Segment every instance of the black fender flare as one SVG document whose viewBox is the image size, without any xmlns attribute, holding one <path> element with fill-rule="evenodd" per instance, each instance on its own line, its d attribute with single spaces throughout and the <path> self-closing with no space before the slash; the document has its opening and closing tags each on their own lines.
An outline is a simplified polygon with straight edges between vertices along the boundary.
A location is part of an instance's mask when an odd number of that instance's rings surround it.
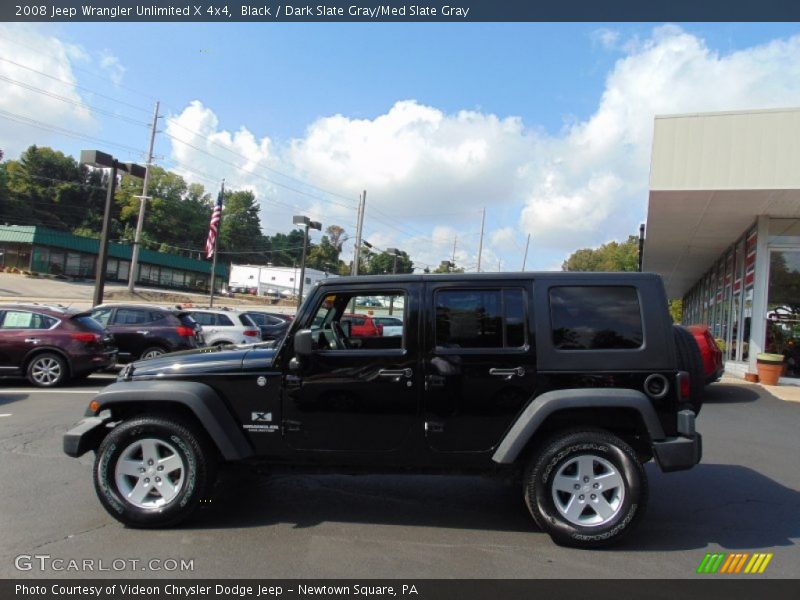
<svg viewBox="0 0 800 600">
<path fill-rule="evenodd" d="M 664 439 L 664 432 L 655 410 L 648 397 L 640 391 L 630 389 L 581 388 L 556 390 L 545 393 L 537 397 L 526 407 L 506 434 L 492 456 L 492 460 L 499 464 L 510 464 L 515 461 L 546 418 L 557 411 L 568 409 L 587 408 L 620 408 L 633 409 L 639 413 L 652 441 Z"/>
<path fill-rule="evenodd" d="M 194 415 L 226 460 L 231 461 L 240 460 L 253 456 L 253 449 L 242 429 L 217 393 L 209 386 L 202 383 L 186 381 L 149 381 L 118 382 L 105 387 L 93 400 L 100 406 L 88 417 L 107 409 L 113 410 L 117 405 L 149 405 L 155 408 L 164 403 L 177 403 L 189 409 Z"/>
</svg>

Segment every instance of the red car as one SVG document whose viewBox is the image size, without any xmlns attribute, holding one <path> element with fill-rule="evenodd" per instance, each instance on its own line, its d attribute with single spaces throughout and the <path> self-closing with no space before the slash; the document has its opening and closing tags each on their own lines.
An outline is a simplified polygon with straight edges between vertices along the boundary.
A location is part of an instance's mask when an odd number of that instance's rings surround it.
<svg viewBox="0 0 800 600">
<path fill-rule="evenodd" d="M 112 336 L 87 313 L 56 306 L 34 304 L 0 305 L 0 377 L 26 377 L 31 384 L 40 387 L 53 387 L 68 381 L 111 366 L 115 363 L 117 352 Z"/>
<path fill-rule="evenodd" d="M 383 333 L 383 326 L 375 322 L 371 316 L 363 314 L 343 314 L 340 320 L 341 323 L 350 323 L 350 337 L 380 337 Z"/>
<path fill-rule="evenodd" d="M 711 333 L 707 325 L 693 325 L 685 328 L 692 333 L 699 348 L 702 360 L 705 384 L 709 384 L 719 380 L 724 372 L 724 365 L 722 352 Z"/>
</svg>

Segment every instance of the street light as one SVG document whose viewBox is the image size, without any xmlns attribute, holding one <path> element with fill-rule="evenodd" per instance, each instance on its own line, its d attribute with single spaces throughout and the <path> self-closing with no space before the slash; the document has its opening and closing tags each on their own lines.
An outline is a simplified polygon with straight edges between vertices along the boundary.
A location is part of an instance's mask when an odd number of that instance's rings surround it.
<svg viewBox="0 0 800 600">
<path fill-rule="evenodd" d="M 111 168 L 111 173 L 107 191 L 101 235 L 93 298 L 93 307 L 102 303 L 103 297 L 108 255 L 108 239 L 111 216 L 111 205 L 116 186 L 117 171 L 122 170 L 137 178 L 145 178 L 146 168 L 134 163 L 122 163 L 109 154 L 95 150 L 83 150 L 80 156 L 80 162 L 86 165 L 99 168 Z"/>
<path fill-rule="evenodd" d="M 400 255 L 400 251 L 396 248 L 387 248 L 386 252 L 393 255 L 393 268 L 392 273 L 396 275 L 397 269 L 397 260 Z M 393 313 L 393 309 L 394 297 L 393 294 L 390 298 L 389 315 L 391 316 Z"/>
<path fill-rule="evenodd" d="M 311 221 L 308 217 L 300 215 L 295 215 L 293 218 L 293 224 L 304 226 L 304 239 L 302 251 L 301 270 L 298 297 L 298 310 L 302 303 L 304 282 L 305 278 L 306 258 L 309 235 L 309 229 L 321 230 L 321 223 L 316 221 Z"/>
</svg>

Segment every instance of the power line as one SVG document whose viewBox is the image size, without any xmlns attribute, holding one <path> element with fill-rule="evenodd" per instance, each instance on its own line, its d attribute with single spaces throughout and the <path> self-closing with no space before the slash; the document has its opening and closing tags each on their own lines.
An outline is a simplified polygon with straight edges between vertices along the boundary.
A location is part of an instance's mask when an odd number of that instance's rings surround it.
<svg viewBox="0 0 800 600">
<path fill-rule="evenodd" d="M 80 139 L 100 142 L 108 146 L 112 146 L 132 152 L 137 155 L 141 154 L 141 150 L 122 144 L 99 138 L 36 120 L 26 116 L 0 109 L 0 114 L 13 121 L 41 129 Z"/>
</svg>

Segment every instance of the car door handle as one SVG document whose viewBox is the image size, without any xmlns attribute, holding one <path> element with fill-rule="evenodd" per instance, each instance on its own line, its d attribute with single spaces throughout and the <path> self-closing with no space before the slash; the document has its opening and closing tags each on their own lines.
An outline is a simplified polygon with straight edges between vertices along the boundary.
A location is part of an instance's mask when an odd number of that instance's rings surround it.
<svg viewBox="0 0 800 600">
<path fill-rule="evenodd" d="M 406 368 L 404 369 L 382 369 L 378 371 L 378 376 L 382 377 L 402 378 L 400 377 L 411 378 L 413 375 L 413 370 L 410 368 Z"/>
<path fill-rule="evenodd" d="M 40 339 L 38 338 L 26 338 L 24 339 L 25 343 L 31 343 L 35 344 L 40 342 Z"/>
<path fill-rule="evenodd" d="M 137 330 L 136 334 L 148 335 L 149 333 L 149 331 L 145 330 Z"/>
<path fill-rule="evenodd" d="M 489 373 L 490 375 L 499 377 L 503 377 L 509 380 L 515 376 L 522 377 L 525 375 L 525 371 L 524 367 L 518 366 L 519 367 L 506 369 L 498 368 L 490 368 Z"/>
</svg>

